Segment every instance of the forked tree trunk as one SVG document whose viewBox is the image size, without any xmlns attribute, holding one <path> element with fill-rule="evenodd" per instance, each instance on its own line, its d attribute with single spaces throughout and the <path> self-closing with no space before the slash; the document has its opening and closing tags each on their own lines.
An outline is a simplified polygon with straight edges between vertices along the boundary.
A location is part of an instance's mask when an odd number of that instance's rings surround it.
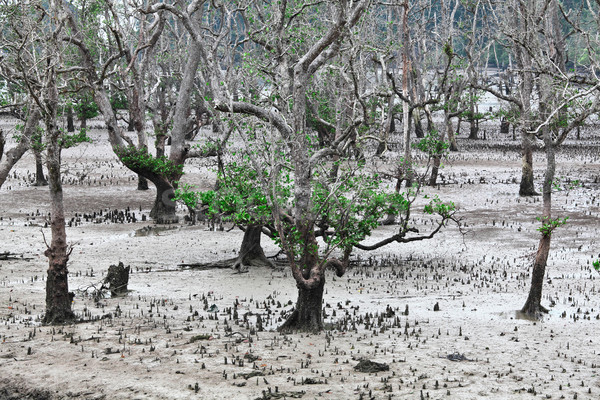
<svg viewBox="0 0 600 400">
<path fill-rule="evenodd" d="M 521 312 L 523 312 L 536 317 L 547 310 L 541 304 L 543 284 L 551 242 L 552 229 L 543 229 L 532 273 L 531 287 L 528 298 Z M 558 136 L 558 132 L 552 130 L 546 125 L 542 128 L 546 162 L 546 168 L 543 187 L 543 201 L 542 226 L 551 222 L 552 191 L 556 168 L 555 144 L 553 140 L 553 133 Z M 557 1 L 551 1 L 548 11 L 549 16 L 546 20 L 546 31 L 550 32 L 549 53 L 553 59 L 553 63 L 557 66 L 562 74 L 566 74 L 566 47 L 560 23 Z M 549 118 L 551 107 L 556 107 L 558 95 L 553 91 L 552 84 L 549 77 L 544 77 L 540 86 L 540 104 L 539 108 L 542 118 Z M 566 110 L 558 109 L 558 120 L 565 118 Z"/>
<path fill-rule="evenodd" d="M 325 280 L 323 276 L 320 282 L 315 288 L 309 289 L 298 283 L 298 298 L 294 310 L 288 319 L 277 329 L 281 332 L 288 333 L 298 331 L 318 332 L 323 330 L 323 325 L 322 308 Z"/>
</svg>

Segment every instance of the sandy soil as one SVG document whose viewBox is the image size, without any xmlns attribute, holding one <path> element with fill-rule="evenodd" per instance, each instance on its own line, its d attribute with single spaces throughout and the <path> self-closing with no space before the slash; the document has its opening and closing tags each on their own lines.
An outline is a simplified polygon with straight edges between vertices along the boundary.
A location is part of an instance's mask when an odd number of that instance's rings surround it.
<svg viewBox="0 0 600 400">
<path fill-rule="evenodd" d="M 30 154 L 22 160 L 0 192 L 0 250 L 23 254 L 23 259 L 0 262 L 0 399 L 264 399 L 287 398 L 320 399 L 512 399 L 531 398 L 600 399 L 598 320 L 600 316 L 600 276 L 590 265 L 599 255 L 598 231 L 600 227 L 599 142 L 590 132 L 582 142 L 570 142 L 559 156 L 558 176 L 583 181 L 583 187 L 555 194 L 554 214 L 571 217 L 554 235 L 543 302 L 552 310 L 542 322 L 526 319 L 516 311 L 524 304 L 529 286 L 529 272 L 539 237 L 535 217 L 540 214 L 541 200 L 517 197 L 520 161 L 513 140 L 459 141 L 462 151 L 451 155 L 442 172 L 441 186 L 426 191 L 457 202 L 465 221 L 465 236 L 452 227 L 429 242 L 390 246 L 378 252 L 357 253 L 356 265 L 342 279 L 329 274 L 324 302 L 328 331 L 318 335 L 299 334 L 282 335 L 273 331 L 290 311 L 297 296 L 294 282 L 287 270 L 255 269 L 246 274 L 234 274 L 230 269 L 182 270 L 178 263 L 217 260 L 235 255 L 242 238 L 241 231 L 210 231 L 207 226 L 176 225 L 166 230 L 145 228 L 153 224 L 141 219 L 148 214 L 155 193 L 135 191 L 135 176 L 117 162 L 100 131 L 93 130 L 94 142 L 65 152 L 65 198 L 71 224 L 67 238 L 76 245 L 70 261 L 70 288 L 76 293 L 73 309 L 89 322 L 66 326 L 41 326 L 39 321 L 44 310 L 45 268 L 43 233 L 48 204 L 47 189 L 29 186 L 35 162 Z M 133 268 L 127 297 L 94 299 L 91 294 L 111 265 L 122 261 Z M 192 161 L 185 179 L 204 187 L 212 182 L 211 161 Z M 136 215 L 136 223 L 110 223 L 103 220 L 109 210 L 128 211 Z M 353 369 L 364 358 L 389 365 L 389 371 L 366 373 Z M 536 154 L 537 181 L 541 183 L 542 153 Z M 415 218 L 425 232 L 432 223 L 419 214 Z M 277 248 L 265 238 L 264 245 L 267 255 L 277 254 Z M 393 226 L 378 229 L 373 241 L 393 231 Z M 95 213 L 98 223 L 81 216 Z"/>
</svg>

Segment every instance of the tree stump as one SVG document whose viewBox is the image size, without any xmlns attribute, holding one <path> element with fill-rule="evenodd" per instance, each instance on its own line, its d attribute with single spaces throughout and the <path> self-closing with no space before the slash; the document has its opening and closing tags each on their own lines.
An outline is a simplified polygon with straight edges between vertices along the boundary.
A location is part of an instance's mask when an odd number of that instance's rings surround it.
<svg viewBox="0 0 600 400">
<path fill-rule="evenodd" d="M 130 266 L 124 267 L 124 263 L 121 262 L 117 265 L 112 265 L 109 267 L 107 275 L 104 281 L 104 283 L 109 285 L 108 288 L 111 292 L 112 297 L 118 296 L 126 294 L 128 290 L 127 287 L 129 278 Z"/>
</svg>

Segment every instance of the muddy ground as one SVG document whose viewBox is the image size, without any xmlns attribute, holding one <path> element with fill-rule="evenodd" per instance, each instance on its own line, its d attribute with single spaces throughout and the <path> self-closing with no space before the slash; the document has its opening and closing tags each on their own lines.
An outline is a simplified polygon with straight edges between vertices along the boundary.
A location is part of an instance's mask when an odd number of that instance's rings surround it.
<svg viewBox="0 0 600 400">
<path fill-rule="evenodd" d="M 446 160 L 438 188 L 427 188 L 426 193 L 457 202 L 464 221 L 464 236 L 454 226 L 427 242 L 390 246 L 373 253 L 357 252 L 352 269 L 341 279 L 329 274 L 324 301 L 328 330 L 322 333 L 282 335 L 274 331 L 293 307 L 297 293 L 288 269 L 254 269 L 243 275 L 227 269 L 190 270 L 177 267 L 181 263 L 214 261 L 235 256 L 243 234 L 238 230 L 213 231 L 206 225 L 177 224 L 164 229 L 142 219 L 148 215 L 155 192 L 136 192 L 136 177 L 117 162 L 99 125 L 91 131 L 94 142 L 65 151 L 65 200 L 71 226 L 66 231 L 74 248 L 69 266 L 71 290 L 76 294 L 72 308 L 87 322 L 65 326 L 41 326 L 47 263 L 43 234 L 50 236 L 44 221 L 49 207 L 48 188 L 31 186 L 34 156 L 26 154 L 0 192 L 0 250 L 23 255 L 0 263 L 0 399 L 292 399 L 512 399 L 531 398 L 600 399 L 600 298 L 600 275 L 591 266 L 599 256 L 600 203 L 599 130 L 585 131 L 581 140 L 569 140 L 559 154 L 557 175 L 566 181 L 579 179 L 583 186 L 554 194 L 554 215 L 569 217 L 569 223 L 554 233 L 543 302 L 551 311 L 542 321 L 532 321 L 516 312 L 524 304 L 529 286 L 529 273 L 539 238 L 535 217 L 541 213 L 541 198 L 518 198 L 520 167 L 517 141 L 499 137 L 490 126 L 484 142 L 459 139 L 460 150 Z M 109 266 L 120 261 L 132 268 L 127 297 L 93 298 Z M 192 160 L 184 180 L 208 188 L 214 180 L 212 160 Z M 362 358 L 389 365 L 389 371 L 361 372 L 354 368 Z M 544 153 L 535 153 L 536 183 L 541 186 Z M 129 222 L 112 222 L 106 215 L 115 210 L 129 213 Z M 424 234 L 431 226 L 431 220 L 418 213 L 414 216 Z M 263 242 L 267 255 L 275 255 L 279 249 L 265 237 Z M 383 237 L 394 230 L 394 226 L 379 228 L 371 240 Z M 3 121 L 6 129 L 15 121 Z"/>
</svg>

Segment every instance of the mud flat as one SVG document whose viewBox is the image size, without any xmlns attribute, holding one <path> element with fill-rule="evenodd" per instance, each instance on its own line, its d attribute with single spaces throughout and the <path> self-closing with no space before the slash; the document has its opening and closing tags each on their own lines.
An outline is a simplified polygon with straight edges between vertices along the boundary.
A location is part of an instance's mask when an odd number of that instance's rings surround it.
<svg viewBox="0 0 600 400">
<path fill-rule="evenodd" d="M 46 260 L 42 235 L 48 204 L 47 188 L 31 187 L 27 180 L 35 164 L 30 154 L 18 164 L 15 173 L 0 191 L 0 251 L 8 251 L 18 257 L 0 261 L 0 398 L 16 399 L 328 399 L 510 399 L 533 398 L 596 399 L 600 397 L 598 325 L 600 317 L 600 276 L 590 264 L 599 256 L 600 207 L 598 145 L 592 134 L 570 144 L 559 156 L 557 176 L 582 182 L 582 186 L 554 196 L 554 215 L 569 216 L 569 223 L 555 231 L 542 301 L 551 311 L 542 321 L 532 321 L 519 314 L 529 287 L 529 272 L 539 237 L 536 230 L 541 206 L 539 198 L 522 199 L 516 195 L 520 161 L 509 140 L 459 141 L 463 151 L 451 155 L 443 170 L 439 188 L 427 188 L 427 193 L 456 201 L 465 220 L 465 236 L 452 227 L 431 241 L 392 246 L 372 253 L 357 252 L 352 267 L 342 279 L 328 274 L 324 306 L 328 330 L 320 334 L 280 334 L 274 331 L 293 307 L 297 290 L 287 269 L 258 268 L 241 275 L 227 269 L 199 270 L 180 268 L 178 264 L 225 259 L 235 256 L 243 235 L 238 230 L 212 231 L 205 225 L 179 225 L 157 230 L 146 217 L 155 194 L 135 191 L 135 176 L 117 163 L 98 131 L 96 141 L 65 153 L 70 172 L 66 177 L 65 195 L 70 221 L 67 238 L 76 245 L 70 261 L 70 287 L 75 293 L 73 309 L 85 322 L 63 326 L 42 326 L 39 321 L 44 309 Z M 131 267 L 128 296 L 114 298 L 93 296 L 110 265 L 120 261 Z M 211 183 L 211 162 L 193 162 L 185 180 L 206 187 Z M 386 365 L 389 369 L 354 369 L 364 359 Z M 543 172 L 541 153 L 536 155 L 538 183 Z M 392 225 L 376 231 L 373 241 L 394 229 Z M 267 240 L 263 241 L 268 256 L 279 250 Z M 416 222 L 426 230 L 427 218 L 417 215 Z"/>
</svg>

